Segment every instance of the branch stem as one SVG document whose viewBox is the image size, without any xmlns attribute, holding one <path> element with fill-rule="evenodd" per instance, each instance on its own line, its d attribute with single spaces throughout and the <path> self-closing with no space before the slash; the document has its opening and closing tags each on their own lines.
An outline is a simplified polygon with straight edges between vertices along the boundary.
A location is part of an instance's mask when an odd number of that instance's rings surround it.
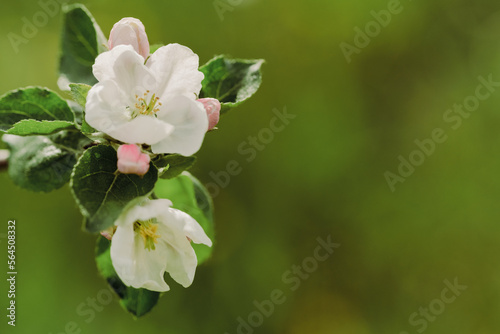
<svg viewBox="0 0 500 334">
<path fill-rule="evenodd" d="M 0 172 L 6 170 L 8 167 L 8 159 L 10 155 L 10 154 L 9 150 L 5 149 L 0 149 Z"/>
</svg>

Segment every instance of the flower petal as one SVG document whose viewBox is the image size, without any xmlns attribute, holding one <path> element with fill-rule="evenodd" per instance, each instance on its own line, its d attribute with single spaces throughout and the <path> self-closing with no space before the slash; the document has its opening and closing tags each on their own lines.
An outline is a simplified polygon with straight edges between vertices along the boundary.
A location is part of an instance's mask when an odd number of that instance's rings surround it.
<svg viewBox="0 0 500 334">
<path fill-rule="evenodd" d="M 128 226 L 118 226 L 112 238 L 110 253 L 113 265 L 118 275 L 123 282 L 128 285 L 134 280 L 135 274 L 135 268 L 136 257 L 134 253 L 134 248 L 132 247 L 134 239 L 133 223 Z"/>
<path fill-rule="evenodd" d="M 152 291 L 168 291 L 169 287 L 165 282 L 163 277 L 165 270 L 165 258 L 167 255 L 164 249 L 157 247 L 156 250 L 149 251 L 145 249 L 143 240 L 140 235 L 134 232 L 132 224 L 125 226 L 118 226 L 112 240 L 110 253 L 113 265 L 117 274 L 124 284 L 136 288 L 145 288 Z"/>
<path fill-rule="evenodd" d="M 204 77 L 203 73 L 198 70 L 199 64 L 199 58 L 192 50 L 187 47 L 174 43 L 162 47 L 155 51 L 148 60 L 146 64 L 158 79 L 159 85 L 156 91 L 157 95 L 165 99 L 172 95 L 185 94 L 192 94 L 193 99 L 198 95 L 202 87 L 201 82 Z"/>
<path fill-rule="evenodd" d="M 85 120 L 94 128 L 107 134 L 116 139 L 126 143 L 135 144 L 140 144 L 144 143 L 150 145 L 157 143 L 166 137 L 174 130 L 173 126 L 160 120 L 155 117 L 150 116 L 140 115 L 133 119 L 131 119 L 127 106 L 127 95 L 117 85 L 114 80 L 108 80 L 97 84 L 90 89 L 87 98 Z"/>
<path fill-rule="evenodd" d="M 125 113 L 128 103 L 126 94 L 119 88 L 115 82 L 111 80 L 107 80 L 93 86 L 88 92 L 85 110 L 85 119 L 94 128 L 101 131 L 106 132 L 113 122 L 111 120 L 125 122 L 129 119 Z"/>
<path fill-rule="evenodd" d="M 130 121 L 116 125 L 113 129 L 105 132 L 114 138 L 126 143 L 135 144 L 143 144 L 153 145 L 166 138 L 170 135 L 175 128 L 171 125 L 161 121 L 154 117 L 142 115 L 140 115 Z"/>
<path fill-rule="evenodd" d="M 167 199 L 156 199 L 154 200 L 146 200 L 139 205 L 135 205 L 127 210 L 119 217 L 115 223 L 116 226 L 125 225 L 129 225 L 133 223 L 138 220 L 146 220 L 151 219 L 156 217 L 166 210 L 172 206 L 172 202 Z"/>
<path fill-rule="evenodd" d="M 93 69 L 93 73 L 99 82 L 107 80 L 114 80 L 122 90 L 127 93 L 128 97 L 133 99 L 135 94 L 141 95 L 148 90 L 155 91 L 157 86 L 156 76 L 144 64 L 144 58 L 135 51 L 131 45 L 118 45 L 111 50 L 100 54 L 96 59 Z"/>
<path fill-rule="evenodd" d="M 162 100 L 163 106 L 157 114 L 158 119 L 174 126 L 173 131 L 166 137 L 152 146 L 153 153 L 178 153 L 185 156 L 189 156 L 197 152 L 201 146 L 208 127 L 208 119 L 204 108 L 202 104 L 182 95 L 178 95 L 167 100 Z"/>
<path fill-rule="evenodd" d="M 160 220 L 158 230 L 161 237 L 162 247 L 167 251 L 166 264 L 166 270 L 174 280 L 185 287 L 187 287 L 191 285 L 194 279 L 197 263 L 196 255 L 189 241 L 180 229 L 175 228 L 181 221 L 164 220 Z"/>
<path fill-rule="evenodd" d="M 179 248 L 180 244 L 167 243 L 166 251 L 167 255 L 166 270 L 173 279 L 184 287 L 186 288 L 190 286 L 194 279 L 197 263 L 196 255 L 192 247 L 186 239 L 187 245 Z"/>
<path fill-rule="evenodd" d="M 109 51 L 103 52 L 97 56 L 94 64 L 92 68 L 95 78 L 99 81 L 109 80 L 114 78 L 114 74 L 113 67 L 115 60 L 123 53 L 133 50 L 132 46 L 121 45 L 116 47 Z"/>
<path fill-rule="evenodd" d="M 136 233 L 134 244 L 134 252 L 136 257 L 135 270 L 135 275 L 133 280 L 130 285 L 135 288 L 144 288 L 153 291 L 164 292 L 170 289 L 164 279 L 164 275 L 166 268 L 166 260 L 168 257 L 168 253 L 166 249 L 158 244 L 154 250 L 146 250 L 144 242 L 140 235 Z"/>
<path fill-rule="evenodd" d="M 187 236 L 195 243 L 200 244 L 204 244 L 211 247 L 212 246 L 212 242 L 198 222 L 188 214 L 182 211 L 170 207 L 163 217 L 171 222 L 178 222 L 177 228 L 180 228 L 183 236 Z"/>
<path fill-rule="evenodd" d="M 193 248 L 187 237 L 196 243 L 203 243 L 211 247 L 212 243 L 200 225 L 188 214 L 179 210 L 170 207 L 159 216 L 159 229 L 162 240 L 167 246 L 168 257 L 166 270 L 174 280 L 185 287 L 190 286 L 193 281 L 197 264 L 197 259 Z"/>
</svg>

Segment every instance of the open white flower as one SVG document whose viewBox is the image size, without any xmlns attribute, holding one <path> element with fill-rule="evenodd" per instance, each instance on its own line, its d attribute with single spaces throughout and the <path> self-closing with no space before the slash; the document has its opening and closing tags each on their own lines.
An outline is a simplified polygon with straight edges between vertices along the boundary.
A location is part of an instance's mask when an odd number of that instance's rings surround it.
<svg viewBox="0 0 500 334">
<path fill-rule="evenodd" d="M 185 287 L 190 286 L 193 281 L 197 264 L 197 259 L 190 241 L 211 246 L 212 242 L 205 233 L 202 227 L 189 215 L 176 209 L 171 208 L 172 203 L 164 198 L 155 200 L 149 200 L 128 210 L 120 216 L 116 222 L 116 230 L 111 240 L 111 257 L 113 265 L 120 279 L 128 286 L 162 292 L 170 290 L 164 279 L 164 273 L 168 272 L 173 279 Z"/>
<path fill-rule="evenodd" d="M 177 153 L 187 156 L 194 154 L 199 150 L 208 126 L 208 118 L 202 103 L 195 101 L 201 89 L 201 82 L 204 76 L 198 69 L 199 57 L 188 48 L 175 43 L 160 48 L 145 61 L 130 45 L 117 45 L 112 50 L 99 54 L 93 66 L 93 73 L 99 82 L 89 90 L 86 105 L 86 121 L 93 127 L 120 141 L 131 144 L 149 144 L 154 153 Z"/>
</svg>

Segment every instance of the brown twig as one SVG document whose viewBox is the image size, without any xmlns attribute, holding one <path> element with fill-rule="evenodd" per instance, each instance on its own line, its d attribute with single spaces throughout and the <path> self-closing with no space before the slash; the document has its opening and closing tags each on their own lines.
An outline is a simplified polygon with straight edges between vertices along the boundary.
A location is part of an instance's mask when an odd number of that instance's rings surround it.
<svg viewBox="0 0 500 334">
<path fill-rule="evenodd" d="M 3 171 L 7 169 L 8 167 L 8 159 L 10 154 L 9 150 L 4 149 L 0 149 L 0 171 Z"/>
</svg>

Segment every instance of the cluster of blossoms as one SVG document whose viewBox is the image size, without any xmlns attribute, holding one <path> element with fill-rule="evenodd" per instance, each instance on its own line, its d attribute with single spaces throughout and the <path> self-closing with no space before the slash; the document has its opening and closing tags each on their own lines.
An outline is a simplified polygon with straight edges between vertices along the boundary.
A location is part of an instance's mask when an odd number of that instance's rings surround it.
<svg viewBox="0 0 500 334">
<path fill-rule="evenodd" d="M 167 273 L 184 288 L 192 284 L 197 266 L 209 258 L 214 237 L 213 203 L 208 190 L 197 178 L 189 173 L 207 133 L 217 126 L 221 114 L 234 109 L 254 95 L 261 85 L 263 59 L 241 59 L 219 54 L 200 66 L 198 57 L 190 48 L 177 44 L 150 46 L 144 25 L 139 19 L 125 18 L 114 24 L 107 39 L 93 16 L 83 4 L 74 3 L 60 7 L 63 15 L 58 87 L 72 96 L 72 100 L 46 87 L 32 86 L 12 90 L 0 96 L 0 137 L 7 147 L 0 149 L 0 160 L 9 159 L 0 168 L 8 167 L 8 174 L 13 183 L 26 190 L 47 193 L 67 185 L 83 217 L 83 229 L 90 233 L 99 233 L 95 255 L 98 271 L 117 294 L 123 307 L 135 316 L 143 316 L 155 306 L 161 293 L 169 290 Z"/>
<path fill-rule="evenodd" d="M 89 91 L 85 108 L 85 119 L 89 125 L 120 143 L 117 153 L 118 159 L 117 168 L 120 173 L 144 175 L 148 172 L 151 158 L 159 154 L 178 154 L 189 156 L 200 150 L 206 131 L 213 129 L 218 122 L 221 106 L 218 100 L 210 98 L 197 99 L 202 86 L 203 74 L 199 70 L 199 57 L 187 47 L 177 44 L 171 44 L 161 47 L 150 55 L 150 47 L 143 23 L 136 18 L 124 18 L 112 27 L 108 44 L 110 50 L 99 54 L 93 66 L 93 73 L 98 81 Z M 100 233 L 111 241 L 111 260 L 120 279 L 128 286 L 162 292 L 170 289 L 163 279 L 167 271 L 172 278 L 185 287 L 192 283 L 198 260 L 190 242 L 213 245 L 202 228 L 190 215 L 171 207 L 172 203 L 166 199 L 147 199 L 141 203 L 125 210 L 115 222 L 115 226 Z"/>
</svg>

